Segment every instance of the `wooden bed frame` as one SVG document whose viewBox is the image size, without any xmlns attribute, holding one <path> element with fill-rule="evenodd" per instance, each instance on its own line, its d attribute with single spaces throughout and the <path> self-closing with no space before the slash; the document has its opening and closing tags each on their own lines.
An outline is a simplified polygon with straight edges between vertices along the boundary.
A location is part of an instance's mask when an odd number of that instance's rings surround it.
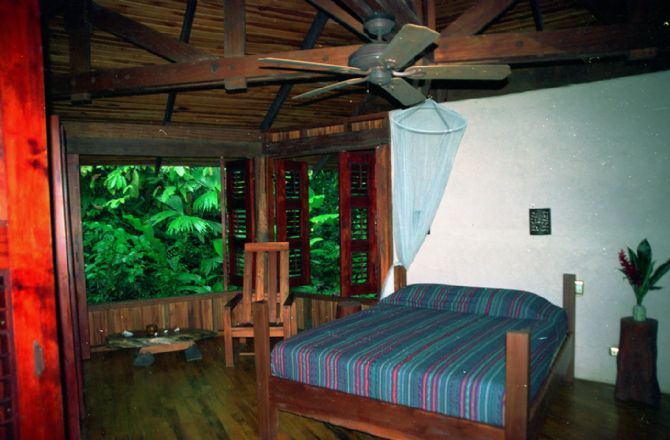
<svg viewBox="0 0 670 440">
<path fill-rule="evenodd" d="M 563 307 L 568 315 L 568 333 L 551 368 L 547 379 L 534 400 L 530 401 L 528 396 L 529 376 L 529 333 L 521 331 L 511 331 L 506 334 L 506 393 L 504 415 L 504 428 L 394 404 L 271 376 L 270 367 L 270 343 L 268 325 L 268 305 L 262 301 L 253 304 L 254 320 L 258 410 L 259 437 L 263 439 L 275 439 L 277 435 L 277 411 L 281 410 L 382 437 L 424 440 L 431 439 L 524 439 L 538 437 L 548 396 L 552 394 L 560 379 L 572 383 L 574 375 L 575 287 L 575 275 L 563 274 Z"/>
</svg>

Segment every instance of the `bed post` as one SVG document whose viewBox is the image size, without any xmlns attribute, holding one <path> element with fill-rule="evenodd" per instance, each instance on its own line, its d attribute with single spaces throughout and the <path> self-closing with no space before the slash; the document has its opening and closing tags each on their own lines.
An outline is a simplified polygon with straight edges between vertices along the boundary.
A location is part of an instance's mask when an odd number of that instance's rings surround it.
<svg viewBox="0 0 670 440">
<path fill-rule="evenodd" d="M 254 302 L 252 306 L 253 310 L 254 338 L 256 375 L 257 395 L 257 414 L 259 430 L 259 438 L 266 440 L 275 440 L 277 433 L 277 411 L 271 402 L 270 395 L 269 381 L 270 377 L 270 348 L 269 325 L 269 313 L 267 301 Z"/>
<path fill-rule="evenodd" d="M 565 380 L 569 383 L 573 383 L 574 379 L 575 340 L 576 318 L 576 293 L 575 288 L 576 274 L 563 274 L 563 307 L 567 314 L 568 318 L 568 335 L 569 339 L 568 354 L 569 359 L 565 375 Z"/>
<path fill-rule="evenodd" d="M 401 265 L 393 266 L 394 276 L 394 292 L 402 288 L 407 286 L 407 273 L 405 267 Z"/>
<path fill-rule="evenodd" d="M 506 381 L 504 411 L 504 431 L 506 440 L 525 440 L 528 436 L 529 406 L 529 373 L 530 351 L 530 340 L 528 331 L 508 331 L 506 335 Z"/>
</svg>

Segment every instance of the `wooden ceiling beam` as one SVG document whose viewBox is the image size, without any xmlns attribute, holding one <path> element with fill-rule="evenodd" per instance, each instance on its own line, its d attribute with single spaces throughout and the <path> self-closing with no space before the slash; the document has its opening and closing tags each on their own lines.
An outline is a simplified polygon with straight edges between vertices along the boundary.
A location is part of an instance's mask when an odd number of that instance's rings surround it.
<svg viewBox="0 0 670 440">
<path fill-rule="evenodd" d="M 658 52 L 668 52 L 670 48 L 670 31 L 666 29 L 659 30 L 632 25 L 610 25 L 608 26 L 593 26 L 553 31 L 474 35 L 440 39 L 440 45 L 434 50 L 434 59 L 438 63 L 481 62 L 496 62 L 508 64 L 517 64 L 571 60 L 579 60 L 636 56 L 640 50 L 654 49 Z"/>
<path fill-rule="evenodd" d="M 90 7 L 90 20 L 93 25 L 122 39 L 166 59 L 173 62 L 190 62 L 215 58 L 211 54 L 196 48 L 178 39 L 154 30 L 145 25 L 106 8 L 91 2 Z"/>
<path fill-rule="evenodd" d="M 85 155 L 120 156 L 187 157 L 253 157 L 261 154 L 262 144 L 262 136 L 259 131 L 225 128 L 214 126 L 198 126 L 182 124 L 174 124 L 167 126 L 156 124 L 62 121 L 67 138 L 67 152 Z"/>
<path fill-rule="evenodd" d="M 610 25 L 552 31 L 461 36 L 440 38 L 434 53 L 435 63 L 493 62 L 516 64 L 562 60 L 627 56 L 642 49 L 670 50 L 670 32 L 666 29 L 657 30 L 636 25 Z M 226 78 L 244 75 L 249 83 L 263 83 L 280 80 L 314 78 L 315 74 L 266 68 L 258 60 L 259 54 L 236 58 L 223 58 L 189 63 L 167 64 L 130 68 L 104 70 L 80 75 L 72 80 L 71 87 L 77 92 L 99 95 L 128 95 L 178 89 L 210 88 L 220 86 Z M 347 65 L 348 55 L 360 47 L 360 45 L 272 53 L 263 56 Z M 57 80 L 51 91 L 53 99 L 62 99 L 68 97 L 71 91 L 67 81 Z M 288 72 L 280 74 L 274 73 L 279 71 Z"/>
<path fill-rule="evenodd" d="M 245 0 L 224 0 L 224 55 L 226 58 L 244 56 L 246 53 L 246 30 L 245 7 Z M 226 90 L 244 90 L 247 86 L 245 76 L 238 76 L 225 79 L 224 84 Z"/>
<path fill-rule="evenodd" d="M 315 8 L 327 14 L 346 28 L 366 41 L 370 39 L 364 29 L 362 22 L 356 18 L 332 0 L 308 0 Z"/>
<path fill-rule="evenodd" d="M 263 153 L 275 157 L 290 157 L 331 153 L 347 150 L 348 151 L 370 149 L 390 142 L 390 136 L 388 127 L 356 131 L 350 131 L 330 134 L 327 136 L 314 136 L 275 142 L 269 142 L 263 145 Z"/>
<path fill-rule="evenodd" d="M 457 36 L 477 34 L 484 29 L 492 22 L 503 14 L 511 7 L 515 4 L 517 0 L 479 0 L 471 7 L 441 31 L 441 36 Z"/>
</svg>

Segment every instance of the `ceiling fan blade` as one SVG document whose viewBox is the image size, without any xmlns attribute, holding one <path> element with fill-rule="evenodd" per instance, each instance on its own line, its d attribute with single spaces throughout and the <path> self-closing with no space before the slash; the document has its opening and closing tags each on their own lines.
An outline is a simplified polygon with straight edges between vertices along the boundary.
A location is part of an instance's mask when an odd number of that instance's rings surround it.
<svg viewBox="0 0 670 440">
<path fill-rule="evenodd" d="M 329 91 L 339 89 L 348 86 L 365 82 L 368 80 L 365 76 L 361 78 L 355 78 L 343 81 L 330 84 L 326 86 L 309 91 L 293 97 L 292 99 L 302 99 L 316 96 L 320 95 Z"/>
<path fill-rule="evenodd" d="M 400 69 L 412 60 L 426 48 L 433 43 L 439 38 L 440 34 L 426 27 L 406 23 L 388 44 L 382 53 L 381 57 L 391 68 Z"/>
<path fill-rule="evenodd" d="M 401 78 L 393 78 L 387 85 L 381 85 L 381 87 L 394 97 L 398 101 L 405 106 L 409 106 L 423 102 L 426 98 L 423 94 Z"/>
<path fill-rule="evenodd" d="M 333 73 L 363 75 L 367 75 L 370 72 L 354 67 L 312 62 L 297 60 L 267 57 L 258 58 L 258 61 L 279 66 L 289 66 L 295 69 L 313 70 Z"/>
<path fill-rule="evenodd" d="M 394 75 L 411 79 L 440 80 L 500 80 L 504 79 L 510 75 L 511 69 L 509 65 L 499 64 L 450 64 L 446 65 L 413 66 L 402 72 L 394 72 Z"/>
</svg>

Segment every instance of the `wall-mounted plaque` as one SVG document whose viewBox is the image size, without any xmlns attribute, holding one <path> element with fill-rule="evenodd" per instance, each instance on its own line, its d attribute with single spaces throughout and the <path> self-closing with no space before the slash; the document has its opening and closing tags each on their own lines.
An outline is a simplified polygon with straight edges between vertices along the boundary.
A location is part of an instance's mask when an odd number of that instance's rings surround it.
<svg viewBox="0 0 670 440">
<path fill-rule="evenodd" d="M 530 235 L 551 235 L 551 215 L 549 207 L 544 209 L 529 209 Z"/>
</svg>

